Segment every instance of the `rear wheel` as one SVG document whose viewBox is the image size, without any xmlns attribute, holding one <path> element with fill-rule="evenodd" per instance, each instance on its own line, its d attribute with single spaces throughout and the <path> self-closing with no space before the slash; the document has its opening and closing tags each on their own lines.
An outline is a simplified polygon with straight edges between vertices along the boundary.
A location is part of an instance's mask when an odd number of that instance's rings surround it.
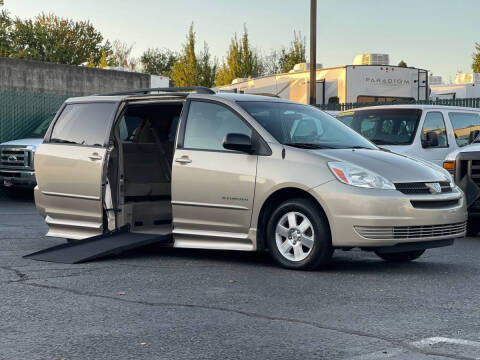
<svg viewBox="0 0 480 360">
<path fill-rule="evenodd" d="M 281 204 L 272 214 L 267 225 L 267 236 L 268 246 L 275 261 L 284 267 L 291 269 L 307 270 L 313 269 L 327 265 L 332 255 L 333 251 L 328 223 L 314 202 L 306 199 L 292 199 Z"/>
<path fill-rule="evenodd" d="M 407 262 L 412 261 L 420 257 L 425 251 L 425 249 L 421 250 L 417 250 L 404 252 L 392 253 L 382 253 L 376 252 L 374 253 L 382 259 L 388 262 L 398 262 L 396 263 Z"/>
</svg>

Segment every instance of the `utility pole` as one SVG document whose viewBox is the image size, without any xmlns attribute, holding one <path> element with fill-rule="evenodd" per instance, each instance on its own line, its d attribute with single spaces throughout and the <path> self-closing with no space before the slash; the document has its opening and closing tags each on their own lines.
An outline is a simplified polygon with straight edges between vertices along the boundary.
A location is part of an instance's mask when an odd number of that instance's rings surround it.
<svg viewBox="0 0 480 360">
<path fill-rule="evenodd" d="M 316 104 L 316 38 L 317 26 L 316 22 L 317 18 L 317 0 L 311 0 L 310 13 L 310 89 L 309 104 L 312 105 Z"/>
</svg>

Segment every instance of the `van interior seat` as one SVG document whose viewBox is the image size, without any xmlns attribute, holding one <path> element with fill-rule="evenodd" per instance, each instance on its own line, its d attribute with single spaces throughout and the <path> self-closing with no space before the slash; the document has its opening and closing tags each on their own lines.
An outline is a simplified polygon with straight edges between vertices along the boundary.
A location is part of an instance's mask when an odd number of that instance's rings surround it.
<svg viewBox="0 0 480 360">
<path fill-rule="evenodd" d="M 124 193 L 126 202 L 152 201 L 171 200 L 171 177 L 175 137 L 180 113 L 183 107 L 183 103 L 161 104 L 144 104 L 130 105 L 127 109 L 122 122 L 119 122 L 119 130 L 122 141 L 121 145 L 123 150 Z"/>
<path fill-rule="evenodd" d="M 158 144 L 154 143 L 135 143 L 123 143 L 125 185 L 125 195 L 127 199 L 133 197 L 145 197 L 149 196 L 160 197 L 170 197 L 171 193 L 170 176 L 166 168 L 166 159 L 162 156 Z"/>
</svg>

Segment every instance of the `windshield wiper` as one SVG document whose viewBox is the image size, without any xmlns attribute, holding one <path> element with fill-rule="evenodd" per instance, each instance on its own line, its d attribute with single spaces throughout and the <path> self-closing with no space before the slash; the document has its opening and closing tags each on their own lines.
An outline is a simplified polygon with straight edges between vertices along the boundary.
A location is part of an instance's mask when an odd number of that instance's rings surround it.
<svg viewBox="0 0 480 360">
<path fill-rule="evenodd" d="M 322 144 L 303 143 L 301 142 L 294 142 L 292 143 L 285 143 L 284 145 L 290 146 L 307 149 L 335 149 L 335 147 L 330 146 Z"/>
<path fill-rule="evenodd" d="M 71 144 L 82 145 L 77 142 L 66 140 L 54 138 L 51 138 L 50 141 L 54 143 L 58 143 Z"/>
<path fill-rule="evenodd" d="M 353 146 L 344 147 L 344 149 L 366 149 L 371 150 L 375 149 L 375 148 L 363 146 L 357 145 Z"/>
<path fill-rule="evenodd" d="M 368 139 L 372 142 L 377 145 L 405 145 L 405 143 L 401 142 L 385 141 L 386 140 L 376 139 Z"/>
</svg>

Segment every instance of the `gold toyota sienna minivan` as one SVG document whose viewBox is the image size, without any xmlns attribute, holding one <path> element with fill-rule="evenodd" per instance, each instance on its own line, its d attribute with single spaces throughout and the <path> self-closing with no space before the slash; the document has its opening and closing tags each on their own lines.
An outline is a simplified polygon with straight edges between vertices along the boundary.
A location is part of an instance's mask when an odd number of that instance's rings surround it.
<svg viewBox="0 0 480 360">
<path fill-rule="evenodd" d="M 428 248 L 450 245 L 454 239 L 465 236 L 467 214 L 462 191 L 455 186 L 450 175 L 440 167 L 382 150 L 342 123 L 314 107 L 272 97 L 215 92 L 205 88 L 184 89 L 143 89 L 114 94 L 67 99 L 58 112 L 35 155 L 38 186 L 34 189 L 36 206 L 48 225 L 48 236 L 79 240 L 125 228 L 132 233 L 171 234 L 171 247 L 257 251 L 267 250 L 280 265 L 294 269 L 312 269 L 326 265 L 335 249 L 348 250 L 354 248 L 373 251 L 384 260 L 399 262 L 415 260 Z"/>
</svg>

